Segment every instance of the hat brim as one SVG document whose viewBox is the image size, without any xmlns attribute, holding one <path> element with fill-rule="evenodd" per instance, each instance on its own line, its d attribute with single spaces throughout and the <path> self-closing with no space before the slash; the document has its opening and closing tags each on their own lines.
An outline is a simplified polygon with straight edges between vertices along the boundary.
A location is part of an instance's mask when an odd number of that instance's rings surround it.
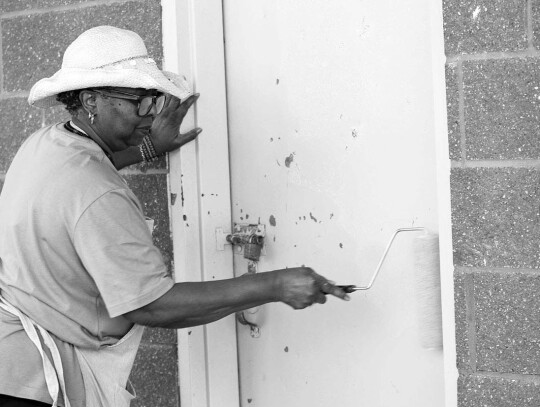
<svg viewBox="0 0 540 407">
<path fill-rule="evenodd" d="M 112 66 L 95 69 L 61 69 L 51 77 L 42 79 L 35 83 L 30 91 L 28 102 L 34 106 L 45 108 L 61 104 L 56 98 L 59 93 L 72 90 L 102 87 L 120 87 L 133 88 L 154 89 L 160 92 L 170 94 L 182 100 L 193 94 L 186 80 L 180 75 L 158 69 L 155 63 L 147 63 L 138 61 L 135 65 Z"/>
</svg>

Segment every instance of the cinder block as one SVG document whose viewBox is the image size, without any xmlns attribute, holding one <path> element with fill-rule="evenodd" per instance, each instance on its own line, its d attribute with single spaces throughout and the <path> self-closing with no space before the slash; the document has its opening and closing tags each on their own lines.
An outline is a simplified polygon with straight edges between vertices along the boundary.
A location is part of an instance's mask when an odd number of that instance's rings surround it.
<svg viewBox="0 0 540 407">
<path fill-rule="evenodd" d="M 0 100 L 0 110 L 2 113 L 0 116 L 0 172 L 5 172 L 8 168 L 22 142 L 31 134 L 41 127 L 42 117 L 42 113 L 39 109 L 29 106 L 25 98 L 12 98 Z"/>
<path fill-rule="evenodd" d="M 476 333 L 477 370 L 486 371 L 526 374 L 540 374 L 540 273 L 528 273 L 513 271 L 491 272 L 487 271 L 474 273 L 474 290 Z"/>
<path fill-rule="evenodd" d="M 60 105 L 49 108 L 43 109 L 44 113 L 44 121 L 45 125 L 49 125 L 54 124 L 59 122 L 63 122 L 67 121 L 71 119 L 71 114 L 65 109 L 63 105 Z"/>
<path fill-rule="evenodd" d="M 502 377 L 485 377 L 478 375 L 460 376 L 458 380 L 458 407 L 536 407 L 540 405 L 540 385 L 530 380 L 526 380 L 510 379 Z"/>
<path fill-rule="evenodd" d="M 144 2 L 136 1 L 103 5 L 74 10 L 7 18 L 2 21 L 3 66 L 4 72 L 4 88 L 8 91 L 28 90 L 39 79 L 50 76 L 60 68 L 64 50 L 76 37 L 84 31 L 94 26 L 103 25 L 111 25 L 132 30 L 138 33 L 144 39 L 150 55 L 160 64 L 162 57 L 161 7 L 158 0 L 153 0 Z"/>
<path fill-rule="evenodd" d="M 457 69 L 458 71 L 457 63 L 447 64 L 445 68 L 446 74 L 446 87 L 447 109 L 448 138 L 449 144 L 449 158 L 452 160 L 461 160 L 461 138 L 459 112 L 459 91 Z"/>
<path fill-rule="evenodd" d="M 454 288 L 456 341 L 456 361 L 458 369 L 463 370 L 470 371 L 472 370 L 471 365 L 469 348 L 467 312 L 466 291 L 466 280 L 468 279 L 468 275 L 462 269 L 456 269 L 454 273 Z"/>
<path fill-rule="evenodd" d="M 540 215 L 539 211 L 540 193 L 538 186 L 540 182 L 539 172 L 532 168 L 453 168 L 451 174 L 453 242 L 454 248 L 454 266 L 487 267 L 540 268 Z"/>
<path fill-rule="evenodd" d="M 137 397 L 131 404 L 132 407 L 177 407 L 179 403 L 178 372 L 177 363 L 177 353 L 176 346 L 166 345 L 143 345 L 139 349 L 130 379 L 137 393 Z"/>
<path fill-rule="evenodd" d="M 540 158 L 540 144 L 537 137 L 540 132 L 540 67 L 539 60 L 534 58 L 515 58 L 511 59 L 474 61 L 463 62 L 464 101 L 467 151 L 467 158 L 471 160 L 492 160 L 535 159 Z"/>
<path fill-rule="evenodd" d="M 176 330 L 170 329 L 156 328 L 152 328 L 146 327 L 142 340 L 145 343 L 158 344 L 162 344 L 177 345 L 177 337 Z"/>
<path fill-rule="evenodd" d="M 0 3 L 0 13 L 10 12 L 23 10 L 38 9 L 57 6 L 61 6 L 73 4 L 84 3 L 90 0 L 2 0 Z"/>
<path fill-rule="evenodd" d="M 142 175 L 130 175 L 125 177 L 128 184 L 140 201 L 144 209 L 145 215 L 155 220 L 155 227 L 153 235 L 154 239 L 154 243 L 160 250 L 166 263 L 171 271 L 172 257 L 173 253 L 170 229 L 168 206 L 168 194 L 166 174 L 146 174 Z"/>
<path fill-rule="evenodd" d="M 540 2 L 537 0 L 531 0 L 531 16 L 533 32 L 533 45 L 536 49 L 540 49 Z"/>
<path fill-rule="evenodd" d="M 443 0 L 445 49 L 448 56 L 463 53 L 470 54 L 486 52 L 517 51 L 527 49 L 527 0 L 512 1 L 502 0 Z"/>
</svg>

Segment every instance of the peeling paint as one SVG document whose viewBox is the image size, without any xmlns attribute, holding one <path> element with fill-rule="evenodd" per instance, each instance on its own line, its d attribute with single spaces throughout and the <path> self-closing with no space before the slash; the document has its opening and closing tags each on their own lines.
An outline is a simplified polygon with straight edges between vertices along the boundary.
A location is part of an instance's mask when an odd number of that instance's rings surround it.
<svg viewBox="0 0 540 407">
<path fill-rule="evenodd" d="M 294 160 L 294 153 L 292 153 L 287 157 L 285 159 L 285 166 L 289 168 L 291 164 Z"/>
<path fill-rule="evenodd" d="M 274 215 L 272 215 L 269 217 L 269 221 L 270 225 L 275 227 L 276 225 L 276 217 L 275 219 Z"/>
<path fill-rule="evenodd" d="M 476 20 L 477 19 L 480 12 L 481 11 L 480 6 L 476 6 L 478 7 L 474 10 L 473 15 L 473 20 Z"/>
</svg>

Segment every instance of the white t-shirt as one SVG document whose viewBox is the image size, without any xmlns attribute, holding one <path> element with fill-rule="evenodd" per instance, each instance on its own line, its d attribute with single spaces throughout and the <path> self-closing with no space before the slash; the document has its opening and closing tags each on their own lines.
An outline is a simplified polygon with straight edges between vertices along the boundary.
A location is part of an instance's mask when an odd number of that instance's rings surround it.
<svg viewBox="0 0 540 407">
<path fill-rule="evenodd" d="M 60 124 L 41 129 L 28 138 L 17 153 L 6 175 L 0 198 L 0 285 L 1 295 L 53 335 L 61 353 L 66 374 L 69 398 L 76 406 L 83 402 L 84 396 L 79 368 L 72 346 L 94 348 L 114 343 L 130 329 L 131 323 L 121 315 L 150 303 L 165 294 L 174 284 L 158 249 L 154 246 L 139 201 L 98 145 L 91 140 L 69 132 Z M 50 402 L 44 379 L 40 357 L 15 318 L 0 310 L 0 394 L 4 394 Z"/>
</svg>

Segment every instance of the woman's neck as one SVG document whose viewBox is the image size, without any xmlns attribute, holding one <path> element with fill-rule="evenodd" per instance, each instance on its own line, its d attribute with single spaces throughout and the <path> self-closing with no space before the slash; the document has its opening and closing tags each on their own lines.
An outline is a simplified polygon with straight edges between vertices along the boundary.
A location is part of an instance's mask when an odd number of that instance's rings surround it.
<svg viewBox="0 0 540 407">
<path fill-rule="evenodd" d="M 105 142 L 90 125 L 82 120 L 80 120 L 77 116 L 73 116 L 71 121 L 73 125 L 77 127 L 85 133 L 94 141 L 99 145 L 108 156 L 112 157 L 113 153 L 109 146 Z"/>
</svg>

